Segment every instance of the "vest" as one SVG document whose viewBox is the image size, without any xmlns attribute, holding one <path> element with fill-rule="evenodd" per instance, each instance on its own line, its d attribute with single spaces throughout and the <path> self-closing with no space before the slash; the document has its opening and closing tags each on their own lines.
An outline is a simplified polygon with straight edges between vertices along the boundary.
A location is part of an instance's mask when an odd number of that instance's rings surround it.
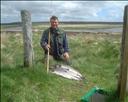
<svg viewBox="0 0 128 102">
<path fill-rule="evenodd" d="M 55 58 L 58 57 L 60 57 L 64 52 L 63 43 L 63 39 L 65 35 L 64 31 L 58 28 L 53 30 L 54 29 L 49 28 L 46 30 L 47 36 L 48 39 L 49 31 L 50 29 L 50 43 L 51 49 L 50 50 L 52 54 Z"/>
</svg>

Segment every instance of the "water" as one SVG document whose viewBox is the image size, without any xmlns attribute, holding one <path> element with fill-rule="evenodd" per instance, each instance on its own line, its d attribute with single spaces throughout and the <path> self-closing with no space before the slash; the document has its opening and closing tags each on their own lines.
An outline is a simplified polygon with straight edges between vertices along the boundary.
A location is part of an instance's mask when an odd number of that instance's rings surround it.
<svg viewBox="0 0 128 102">
<path fill-rule="evenodd" d="M 122 28 L 120 27 L 118 28 L 106 28 L 102 29 L 104 28 L 100 29 L 102 28 L 92 29 L 88 29 L 82 30 L 84 29 L 78 30 L 64 30 L 67 32 L 77 32 L 75 33 L 79 32 L 77 33 L 84 32 L 94 32 L 92 33 L 96 32 L 94 33 L 98 32 L 102 32 L 113 33 L 122 33 Z M 8 28 L 4 30 L 1 31 L 8 31 L 13 32 L 11 31 L 15 32 L 19 31 L 20 33 L 22 30 L 22 28 L 20 27 L 16 27 L 12 28 Z M 38 31 L 43 32 L 43 30 L 40 30 Z"/>
<path fill-rule="evenodd" d="M 110 28 L 108 29 L 95 29 L 87 30 L 89 29 L 83 30 L 65 30 L 68 32 L 101 32 L 114 33 L 122 33 L 122 28 Z"/>
</svg>

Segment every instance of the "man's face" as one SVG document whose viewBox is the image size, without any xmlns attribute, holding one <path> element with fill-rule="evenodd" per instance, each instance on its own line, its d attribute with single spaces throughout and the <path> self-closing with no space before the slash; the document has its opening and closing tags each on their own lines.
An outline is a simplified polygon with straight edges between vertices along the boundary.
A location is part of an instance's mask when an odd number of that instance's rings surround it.
<svg viewBox="0 0 128 102">
<path fill-rule="evenodd" d="M 57 19 L 56 20 L 52 19 L 51 18 L 50 24 L 51 22 L 51 27 L 53 28 L 57 28 L 59 23 Z"/>
</svg>

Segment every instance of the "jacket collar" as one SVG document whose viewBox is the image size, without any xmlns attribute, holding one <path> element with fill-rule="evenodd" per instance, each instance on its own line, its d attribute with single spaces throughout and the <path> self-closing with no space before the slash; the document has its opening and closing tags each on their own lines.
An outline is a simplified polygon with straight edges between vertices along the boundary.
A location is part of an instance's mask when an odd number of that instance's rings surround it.
<svg viewBox="0 0 128 102">
<path fill-rule="evenodd" d="M 62 33 L 61 32 L 59 28 L 51 28 L 50 26 L 50 32 L 58 35 Z"/>
</svg>

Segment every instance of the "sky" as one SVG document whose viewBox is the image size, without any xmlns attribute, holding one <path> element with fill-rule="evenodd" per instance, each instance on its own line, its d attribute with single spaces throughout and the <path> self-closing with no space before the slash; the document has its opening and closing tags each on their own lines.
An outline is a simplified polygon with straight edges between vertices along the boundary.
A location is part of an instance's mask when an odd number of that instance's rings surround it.
<svg viewBox="0 0 128 102">
<path fill-rule="evenodd" d="M 30 12 L 31 14 L 31 16 L 32 22 L 36 22 L 49 21 L 49 18 L 53 15 L 57 16 L 59 19 L 59 21 L 85 21 L 83 22 L 90 21 L 94 21 L 113 22 L 123 22 L 124 9 L 125 5 L 128 5 L 128 1 L 56 1 L 50 0 L 52 1 L 1 1 L 1 23 L 22 22 L 21 21 L 21 10 L 26 10 Z"/>
</svg>

